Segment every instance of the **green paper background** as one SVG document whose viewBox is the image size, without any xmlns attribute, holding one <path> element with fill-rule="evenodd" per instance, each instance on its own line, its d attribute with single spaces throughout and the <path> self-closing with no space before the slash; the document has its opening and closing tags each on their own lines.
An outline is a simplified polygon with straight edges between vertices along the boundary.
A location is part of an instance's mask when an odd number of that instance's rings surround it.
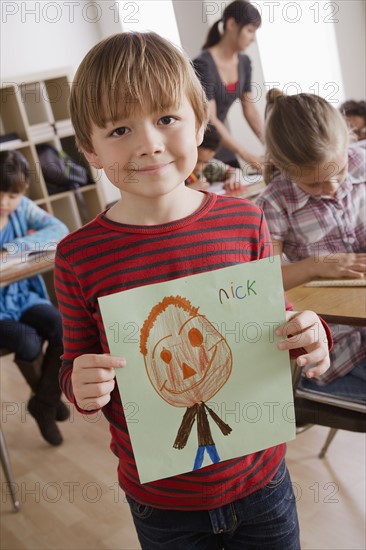
<svg viewBox="0 0 366 550">
<path fill-rule="evenodd" d="M 186 408 L 171 406 L 158 395 L 149 381 L 140 349 L 140 329 L 152 308 L 166 296 L 183 296 L 222 333 L 231 349 L 233 358 L 232 372 L 227 382 L 208 404 L 233 430 L 226 437 L 208 416 L 212 433 L 221 461 L 258 451 L 295 438 L 295 427 L 289 353 L 278 350 L 275 344 L 274 328 L 285 321 L 285 307 L 279 255 L 277 256 L 170 281 L 137 288 L 98 298 L 111 354 L 125 358 L 128 366 L 117 370 L 116 375 L 141 483 L 149 482 L 187 472 L 192 470 L 197 448 L 197 435 L 195 423 L 184 450 L 173 449 L 173 444 Z M 231 287 L 243 286 L 238 294 L 243 295 L 249 281 L 255 281 L 253 288 L 258 295 L 252 293 L 243 299 L 232 298 Z M 219 288 L 224 288 L 231 297 L 220 305 Z M 203 466 L 211 464 L 206 452 Z"/>
</svg>

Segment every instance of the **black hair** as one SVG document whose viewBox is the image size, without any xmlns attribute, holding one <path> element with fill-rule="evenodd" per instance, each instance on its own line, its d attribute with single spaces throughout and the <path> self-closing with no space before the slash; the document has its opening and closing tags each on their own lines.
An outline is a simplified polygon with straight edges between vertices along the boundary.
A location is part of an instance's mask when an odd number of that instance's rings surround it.
<svg viewBox="0 0 366 550">
<path fill-rule="evenodd" d="M 20 193 L 24 193 L 28 186 L 30 177 L 29 176 L 29 165 L 25 157 L 19 152 L 15 150 L 11 151 L 4 151 L 0 152 L 0 192 Z"/>
<path fill-rule="evenodd" d="M 216 152 L 220 145 L 222 139 L 216 127 L 212 124 L 208 123 L 204 135 L 203 140 L 199 147 L 211 150 L 211 151 Z"/>
<path fill-rule="evenodd" d="M 247 25 L 254 25 L 257 29 L 261 24 L 261 16 L 256 7 L 245 0 L 235 0 L 235 1 L 226 6 L 222 14 L 222 18 L 215 22 L 209 30 L 205 43 L 202 47 L 203 50 L 213 46 L 219 42 L 221 38 L 221 35 L 218 27 L 221 21 L 225 31 L 227 19 L 233 18 L 240 28 L 241 28 Z"/>
<path fill-rule="evenodd" d="M 366 102 L 362 101 L 348 100 L 343 103 L 340 107 L 340 112 L 345 116 L 358 116 L 362 117 L 366 122 Z"/>
</svg>

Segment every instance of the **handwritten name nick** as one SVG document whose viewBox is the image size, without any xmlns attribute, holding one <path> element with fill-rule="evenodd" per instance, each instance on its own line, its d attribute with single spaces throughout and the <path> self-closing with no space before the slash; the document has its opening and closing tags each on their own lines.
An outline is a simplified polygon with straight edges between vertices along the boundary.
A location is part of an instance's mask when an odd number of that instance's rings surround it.
<svg viewBox="0 0 366 550">
<path fill-rule="evenodd" d="M 232 282 L 230 288 L 228 291 L 223 288 L 219 288 L 219 299 L 221 304 L 223 303 L 222 299 L 230 300 L 231 299 L 237 299 L 241 300 L 247 298 L 252 294 L 257 296 L 257 293 L 254 288 L 253 288 L 256 282 L 255 280 L 251 281 L 247 280 L 245 285 L 237 285 Z"/>
</svg>

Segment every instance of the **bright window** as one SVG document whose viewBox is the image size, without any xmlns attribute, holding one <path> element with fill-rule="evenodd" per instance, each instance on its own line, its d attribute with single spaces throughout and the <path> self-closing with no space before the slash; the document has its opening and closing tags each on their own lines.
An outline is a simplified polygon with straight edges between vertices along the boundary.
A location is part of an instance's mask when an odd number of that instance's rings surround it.
<svg viewBox="0 0 366 550">
<path fill-rule="evenodd" d="M 141 1 L 119 1 L 119 14 L 122 27 L 124 31 L 137 31 L 141 32 L 148 31 L 153 31 L 162 36 L 177 46 L 181 48 L 181 43 L 172 2 L 169 0 L 143 0 Z"/>
<path fill-rule="evenodd" d="M 267 89 L 276 87 L 289 94 L 304 92 L 320 95 L 336 106 L 344 100 L 344 90 L 335 33 L 335 25 L 338 21 L 339 13 L 338 2 L 322 0 L 303 0 L 299 1 L 277 0 L 257 0 L 252 2 L 259 10 L 262 16 L 262 25 L 257 34 L 257 40 L 262 64 L 265 83 Z"/>
</svg>

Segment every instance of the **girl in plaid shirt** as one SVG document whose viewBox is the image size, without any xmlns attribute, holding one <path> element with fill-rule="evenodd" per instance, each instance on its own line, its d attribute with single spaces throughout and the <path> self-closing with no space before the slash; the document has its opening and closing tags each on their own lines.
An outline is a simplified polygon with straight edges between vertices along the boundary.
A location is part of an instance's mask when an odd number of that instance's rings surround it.
<svg viewBox="0 0 366 550">
<path fill-rule="evenodd" d="M 340 277 L 361 278 L 366 272 L 366 195 L 365 191 L 366 169 L 365 141 L 350 144 L 350 132 L 341 114 L 323 98 L 310 94 L 303 93 L 291 96 L 286 96 L 274 89 L 267 93 L 266 122 L 266 161 L 264 178 L 268 185 L 256 202 L 264 211 L 276 252 L 283 255 L 283 274 L 284 288 L 289 289 L 318 277 L 329 278 Z M 331 367 L 326 374 L 306 384 L 321 391 L 320 386 L 328 385 L 325 391 L 364 401 L 366 393 L 366 329 L 334 325 L 334 347 L 331 353 Z"/>
</svg>

